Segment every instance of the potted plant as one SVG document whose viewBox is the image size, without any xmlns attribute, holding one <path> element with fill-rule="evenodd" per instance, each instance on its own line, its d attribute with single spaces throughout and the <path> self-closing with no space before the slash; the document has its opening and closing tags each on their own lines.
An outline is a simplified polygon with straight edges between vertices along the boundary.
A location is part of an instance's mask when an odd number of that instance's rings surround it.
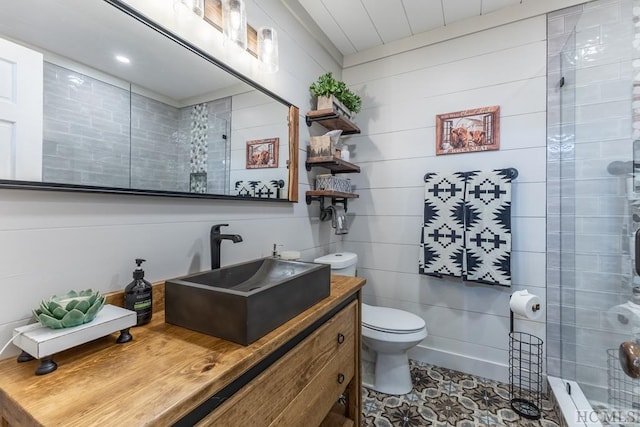
<svg viewBox="0 0 640 427">
<path fill-rule="evenodd" d="M 330 109 L 334 110 L 340 114 L 347 116 L 349 119 L 353 119 L 356 113 L 360 112 L 362 103 L 361 98 L 347 87 L 345 83 L 337 80 L 333 77 L 332 72 L 328 72 L 319 77 L 310 87 L 311 94 L 318 98 L 317 105 L 317 110 Z"/>
</svg>

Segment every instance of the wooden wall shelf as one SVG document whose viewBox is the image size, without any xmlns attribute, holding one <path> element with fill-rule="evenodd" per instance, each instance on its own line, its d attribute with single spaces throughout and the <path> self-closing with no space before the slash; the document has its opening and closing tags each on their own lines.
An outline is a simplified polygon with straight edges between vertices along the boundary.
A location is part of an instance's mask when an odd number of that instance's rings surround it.
<svg viewBox="0 0 640 427">
<path fill-rule="evenodd" d="M 320 219 L 323 221 L 330 219 L 331 215 L 329 209 L 325 207 L 325 198 L 331 198 L 331 205 L 342 204 L 346 212 L 348 207 L 347 205 L 348 199 L 352 199 L 359 198 L 359 195 L 355 193 L 348 193 L 329 190 L 311 190 L 305 192 L 307 206 L 308 205 L 317 200 L 320 204 Z"/>
<path fill-rule="evenodd" d="M 306 191 L 307 203 L 310 204 L 311 198 L 316 197 L 330 197 L 336 199 L 344 199 L 359 198 L 359 195 L 355 193 L 347 193 L 330 190 L 310 190 Z"/>
<path fill-rule="evenodd" d="M 327 129 L 332 130 L 342 130 L 342 135 L 360 134 L 360 130 L 352 121 L 337 113 L 333 108 L 309 111 L 306 116 L 306 122 L 307 126 L 311 126 L 314 121 Z M 305 192 L 306 202 L 308 205 L 317 200 L 320 204 L 320 219 L 323 221 L 331 218 L 330 209 L 325 207 L 325 199 L 330 197 L 331 205 L 342 204 L 347 211 L 347 203 L 348 199 L 354 199 L 360 196 L 355 193 L 347 193 L 329 190 L 311 190 Z M 317 157 L 308 158 L 305 163 L 307 171 L 311 171 L 312 167 L 322 167 L 330 170 L 332 174 L 341 173 L 359 173 L 361 168 L 357 165 L 333 156 Z"/>
<path fill-rule="evenodd" d="M 332 109 L 325 109 L 321 110 L 317 110 L 309 111 L 306 116 L 306 125 L 310 127 L 313 122 L 317 122 L 327 129 L 332 130 L 342 129 L 342 135 L 358 134 L 361 132 L 357 125 L 356 125 L 351 121 L 344 117 L 339 115 Z"/>
<path fill-rule="evenodd" d="M 331 170 L 332 173 L 360 173 L 360 168 L 359 166 L 336 157 L 332 156 L 328 156 L 326 157 L 320 157 L 308 158 L 305 163 L 307 171 L 311 171 L 312 167 L 322 167 Z"/>
</svg>

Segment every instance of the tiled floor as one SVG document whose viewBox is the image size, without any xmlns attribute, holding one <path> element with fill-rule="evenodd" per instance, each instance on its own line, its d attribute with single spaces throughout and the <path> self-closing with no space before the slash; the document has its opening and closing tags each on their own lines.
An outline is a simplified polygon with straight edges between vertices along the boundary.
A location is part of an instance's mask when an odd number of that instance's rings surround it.
<svg viewBox="0 0 640 427">
<path fill-rule="evenodd" d="M 508 385 L 494 381 L 418 362 L 411 361 L 411 372 L 415 388 L 411 393 L 400 396 L 392 396 L 363 388 L 363 425 L 381 427 L 394 426 L 427 426 L 446 427 L 450 426 L 463 427 L 490 426 L 536 427 L 557 427 L 558 423 L 549 400 L 543 400 L 542 419 L 533 421 L 521 417 L 510 408 Z"/>
</svg>

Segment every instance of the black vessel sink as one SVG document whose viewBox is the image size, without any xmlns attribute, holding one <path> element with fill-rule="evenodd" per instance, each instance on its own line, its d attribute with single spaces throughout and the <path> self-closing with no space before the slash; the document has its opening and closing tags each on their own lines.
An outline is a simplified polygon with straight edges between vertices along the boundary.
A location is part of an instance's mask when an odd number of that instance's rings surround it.
<svg viewBox="0 0 640 427">
<path fill-rule="evenodd" d="M 165 281 L 165 322 L 245 345 L 250 344 L 321 300 L 330 295 L 330 265 L 293 261 L 288 261 L 272 258 L 264 258 Z"/>
</svg>

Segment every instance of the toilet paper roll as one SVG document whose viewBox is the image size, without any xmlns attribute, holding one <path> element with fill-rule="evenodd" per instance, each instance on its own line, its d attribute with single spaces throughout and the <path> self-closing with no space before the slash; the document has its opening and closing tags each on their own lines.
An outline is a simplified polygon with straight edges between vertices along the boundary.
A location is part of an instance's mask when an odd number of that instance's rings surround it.
<svg viewBox="0 0 640 427">
<path fill-rule="evenodd" d="M 512 294 L 510 301 L 510 308 L 513 313 L 531 320 L 537 320 L 541 318 L 542 314 L 542 306 L 540 298 L 533 294 L 529 294 L 527 290 L 517 291 Z"/>
</svg>

